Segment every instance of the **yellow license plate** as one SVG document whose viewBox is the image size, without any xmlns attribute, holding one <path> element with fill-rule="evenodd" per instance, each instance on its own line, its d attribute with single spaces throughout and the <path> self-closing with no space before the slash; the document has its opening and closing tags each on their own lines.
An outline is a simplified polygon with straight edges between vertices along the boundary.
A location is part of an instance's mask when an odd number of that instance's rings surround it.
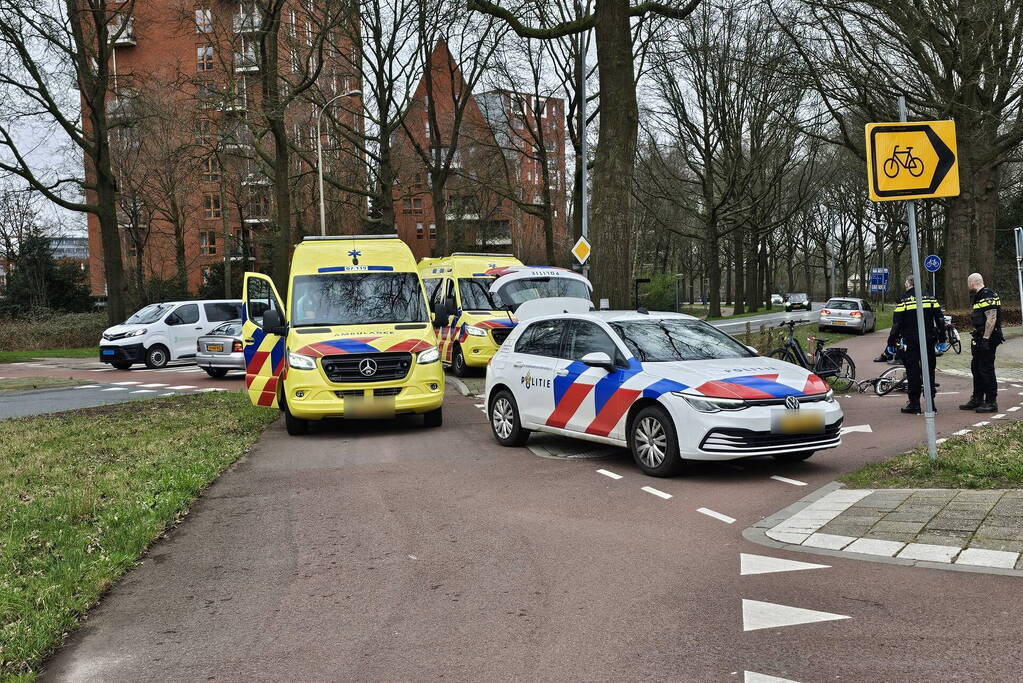
<svg viewBox="0 0 1023 683">
<path fill-rule="evenodd" d="M 812 434 L 823 433 L 825 429 L 824 415 L 822 411 L 809 409 L 802 410 L 787 410 L 775 411 L 772 416 L 772 432 L 778 434 Z"/>
<path fill-rule="evenodd" d="M 207 344 L 207 351 L 214 352 L 223 352 L 224 348 L 223 344 Z"/>
</svg>

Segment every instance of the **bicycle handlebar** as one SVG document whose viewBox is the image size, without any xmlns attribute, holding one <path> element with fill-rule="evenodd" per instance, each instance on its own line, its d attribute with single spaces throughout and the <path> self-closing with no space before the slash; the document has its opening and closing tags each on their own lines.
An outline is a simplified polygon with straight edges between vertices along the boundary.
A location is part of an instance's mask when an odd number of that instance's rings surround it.
<svg viewBox="0 0 1023 683">
<path fill-rule="evenodd" d="M 789 320 L 791 321 L 783 321 L 778 327 L 779 329 L 783 327 L 788 326 L 791 328 L 798 324 L 808 324 L 811 322 L 808 320 L 799 320 L 795 321 Z"/>
</svg>

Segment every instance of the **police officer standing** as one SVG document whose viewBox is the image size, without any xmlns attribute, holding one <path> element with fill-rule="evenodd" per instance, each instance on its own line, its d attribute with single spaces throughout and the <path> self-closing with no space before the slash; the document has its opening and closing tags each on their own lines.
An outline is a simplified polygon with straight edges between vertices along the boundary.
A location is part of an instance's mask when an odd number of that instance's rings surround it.
<svg viewBox="0 0 1023 683">
<path fill-rule="evenodd" d="M 963 410 L 974 410 L 978 413 L 997 413 L 997 384 L 994 367 L 996 347 L 1004 341 L 1001 323 L 1001 304 L 999 295 L 990 288 L 985 286 L 982 276 L 978 273 L 973 273 L 968 278 L 968 287 L 972 295 L 971 322 L 973 326 L 971 350 L 972 354 L 971 369 L 973 377 L 973 394 L 968 402 L 959 407 Z"/>
<path fill-rule="evenodd" d="M 900 339 L 905 345 L 903 362 L 906 369 L 909 399 L 907 405 L 900 410 L 904 414 L 918 414 L 922 412 L 920 403 L 923 387 L 920 348 L 921 343 L 925 344 L 932 397 L 935 392 L 935 355 L 934 346 L 937 341 L 945 339 L 944 317 L 940 305 L 934 297 L 924 295 L 921 300 L 924 316 L 925 339 L 920 341 L 916 317 L 916 296 L 913 277 L 909 276 L 905 281 L 906 291 L 898 301 L 894 310 L 893 323 L 888 340 L 888 346 L 893 348 Z"/>
</svg>

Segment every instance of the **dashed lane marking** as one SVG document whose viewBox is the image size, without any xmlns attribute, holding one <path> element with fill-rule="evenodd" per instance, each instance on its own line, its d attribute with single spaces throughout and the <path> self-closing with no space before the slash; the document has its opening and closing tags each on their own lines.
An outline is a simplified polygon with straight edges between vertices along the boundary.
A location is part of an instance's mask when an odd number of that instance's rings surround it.
<svg viewBox="0 0 1023 683">
<path fill-rule="evenodd" d="M 983 421 L 976 423 L 972 426 L 977 427 L 982 427 L 990 424 L 990 422 L 988 421 Z"/>
<path fill-rule="evenodd" d="M 113 382 L 112 384 L 119 386 L 137 385 L 142 383 L 135 381 L 123 381 L 121 382 Z"/>
<path fill-rule="evenodd" d="M 143 388 L 157 388 L 169 386 L 164 383 L 147 383 L 138 385 Z"/>
<path fill-rule="evenodd" d="M 596 469 L 598 473 L 615 480 L 619 480 L 623 478 L 622 476 L 604 469 Z"/>
<path fill-rule="evenodd" d="M 740 553 L 740 576 L 806 570 L 822 568 L 829 568 L 829 565 L 816 564 L 753 554 Z"/>
<path fill-rule="evenodd" d="M 94 369 L 89 371 L 96 372 L 105 372 L 112 371 L 115 369 L 113 368 L 102 368 L 98 369 Z"/>
<path fill-rule="evenodd" d="M 992 416 L 992 419 L 1001 419 L 1007 416 L 1003 413 L 1000 414 L 996 414 Z"/>
<path fill-rule="evenodd" d="M 777 481 L 797 486 L 806 486 L 808 483 L 798 480 L 792 479 L 777 475 L 772 475 L 770 478 Z"/>
<path fill-rule="evenodd" d="M 652 487 L 648 486 L 643 486 L 642 490 L 651 494 L 659 497 L 663 499 L 671 499 L 672 495 L 661 491 Z"/>
<path fill-rule="evenodd" d="M 117 391 L 127 391 L 127 388 L 123 387 L 113 387 L 109 388 L 102 389 L 100 390 L 106 392 Z"/>
<path fill-rule="evenodd" d="M 965 428 L 952 433 L 954 434 L 952 435 L 961 436 L 970 433 L 972 430 L 968 428 Z"/>
<path fill-rule="evenodd" d="M 1020 406 L 1016 406 L 1008 408 L 1008 412 L 1015 412 L 1019 410 L 1020 410 Z"/>
<path fill-rule="evenodd" d="M 162 397 L 174 396 L 178 395 L 172 392 L 166 392 L 168 393 L 163 393 L 159 395 Z"/>
<path fill-rule="evenodd" d="M 863 425 L 858 425 L 843 427 L 841 429 L 841 435 L 846 435 L 844 434 L 855 432 L 872 433 L 872 427 L 868 424 Z"/>
<path fill-rule="evenodd" d="M 90 389 L 99 388 L 103 385 L 84 385 L 75 387 L 73 388 L 77 389 Z"/>
<path fill-rule="evenodd" d="M 733 524 L 736 520 L 733 518 L 709 509 L 701 507 L 697 509 L 697 512 L 719 520 L 728 524 Z"/>
<path fill-rule="evenodd" d="M 196 389 L 197 387 L 196 386 L 188 385 L 181 385 L 177 386 L 173 386 L 167 388 L 173 390 L 181 390 Z"/>
<path fill-rule="evenodd" d="M 935 443 L 938 445 L 939 445 L 947 441 L 949 439 L 945 438 L 938 438 Z"/>
<path fill-rule="evenodd" d="M 838 620 L 849 619 L 849 616 L 765 602 L 743 599 L 742 603 L 743 621 L 743 631 L 749 631 L 811 623 Z"/>
<path fill-rule="evenodd" d="M 797 681 L 746 670 L 744 673 L 744 683 L 798 683 Z"/>
<path fill-rule="evenodd" d="M 140 390 L 136 390 L 129 392 L 132 394 L 156 393 L 157 393 L 157 390 L 153 389 L 138 389 Z"/>
</svg>

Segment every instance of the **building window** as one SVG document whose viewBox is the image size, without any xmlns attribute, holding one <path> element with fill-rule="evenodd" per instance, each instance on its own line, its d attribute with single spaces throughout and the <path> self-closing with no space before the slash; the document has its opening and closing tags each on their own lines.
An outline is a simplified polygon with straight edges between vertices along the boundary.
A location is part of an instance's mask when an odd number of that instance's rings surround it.
<svg viewBox="0 0 1023 683">
<path fill-rule="evenodd" d="M 216 219 L 221 217 L 221 207 L 220 198 L 217 193 L 208 192 L 203 194 L 203 215 L 205 219 Z"/>
<path fill-rule="evenodd" d="M 210 156 L 202 160 L 202 180 L 205 182 L 216 182 L 220 180 L 220 167 L 215 157 Z"/>
<path fill-rule="evenodd" d="M 212 108 L 216 103 L 218 99 L 218 93 L 216 88 L 213 84 L 207 83 L 199 83 L 197 90 L 197 96 L 201 107 L 208 108 Z"/>
<path fill-rule="evenodd" d="M 199 45 L 197 48 L 197 71 L 210 71 L 214 69 L 213 54 L 213 47 L 208 45 Z"/>
<path fill-rule="evenodd" d="M 429 226 L 429 239 L 435 240 L 437 235 L 436 226 L 433 222 Z"/>
<path fill-rule="evenodd" d="M 424 238 L 424 227 L 422 223 L 416 223 L 416 239 L 420 240 Z"/>
<path fill-rule="evenodd" d="M 212 268 L 208 266 L 201 268 L 201 276 L 203 286 L 208 285 L 211 280 L 212 276 Z"/>
<path fill-rule="evenodd" d="M 411 199 L 403 199 L 402 204 L 402 214 L 411 214 L 411 208 L 412 204 Z"/>
<path fill-rule="evenodd" d="M 217 233 L 213 231 L 200 231 L 200 254 L 205 255 L 215 255 L 217 252 L 216 244 L 217 238 Z"/>
<path fill-rule="evenodd" d="M 195 11 L 195 15 L 196 33 L 208 33 L 212 32 L 212 14 L 210 8 L 197 8 Z"/>
<path fill-rule="evenodd" d="M 412 204 L 413 208 L 412 213 L 415 215 L 423 215 L 423 203 L 422 199 L 417 198 L 412 200 Z"/>
</svg>

